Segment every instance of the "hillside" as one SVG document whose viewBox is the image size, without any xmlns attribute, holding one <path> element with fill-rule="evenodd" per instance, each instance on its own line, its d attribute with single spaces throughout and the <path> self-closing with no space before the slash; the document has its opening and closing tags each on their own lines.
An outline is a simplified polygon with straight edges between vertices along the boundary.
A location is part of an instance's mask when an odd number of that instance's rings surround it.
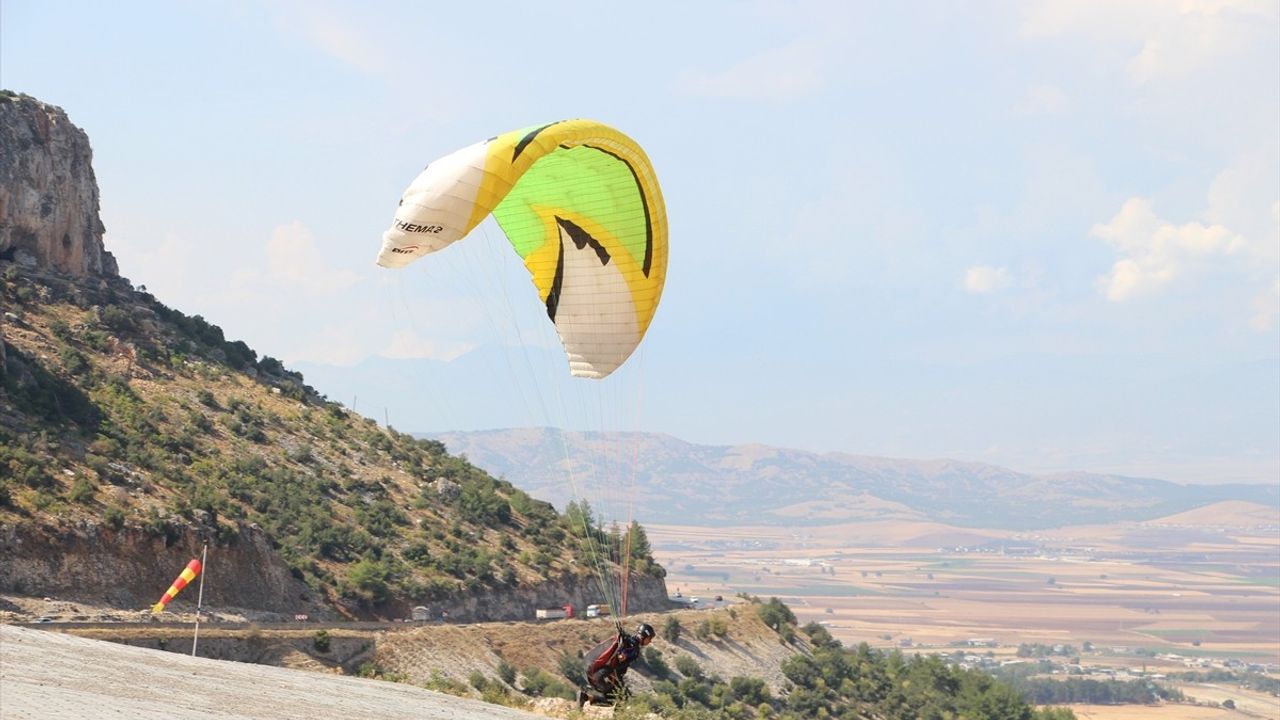
<svg viewBox="0 0 1280 720">
<path fill-rule="evenodd" d="M 1149 521 L 1153 524 L 1177 526 L 1178 525 L 1242 528 L 1272 526 L 1280 526 L 1280 516 L 1274 508 L 1256 503 L 1240 501 L 1225 501 Z"/>
<path fill-rule="evenodd" d="M 586 560 L 603 554 L 619 560 L 617 547 L 601 529 L 574 526 L 551 506 L 449 454 L 439 442 L 413 438 L 351 412 L 319 395 L 277 360 L 230 339 L 202 317 L 184 315 L 120 276 L 103 246 L 88 140 L 60 109 L 7 93 L 0 100 L 0 285 L 5 320 L 0 329 L 0 576 L 0 592 L 108 601 L 120 607 L 149 606 L 205 541 L 210 544 L 205 602 L 215 605 L 321 616 L 406 617 L 413 605 L 431 605 L 460 620 L 522 618 L 537 606 L 602 602 Z M 632 609 L 666 608 L 662 570 L 637 543 L 632 562 Z"/>
<path fill-rule="evenodd" d="M 658 433 L 564 433 L 544 428 L 519 429 L 431 434 L 457 454 L 498 477 L 510 480 L 540 499 L 558 503 L 567 498 L 566 465 L 584 474 L 595 457 L 635 457 L 636 510 L 651 523 L 711 526 L 758 525 L 825 525 L 856 519 L 866 521 L 928 521 L 969 528 L 1038 529 L 1070 525 L 1154 519 L 1221 501 L 1243 501 L 1280 509 L 1280 489 L 1272 485 L 1181 485 L 1160 480 L 1082 473 L 1031 475 L 980 463 L 945 460 L 920 461 L 810 452 L 760 445 L 700 446 Z"/>
<path fill-rule="evenodd" d="M 995 720 L 1068 720 L 1073 714 L 1059 709 L 1032 710 L 1012 690 L 982 673 L 947 664 L 937 657 L 912 657 L 842 646 L 816 623 L 800 629 L 784 604 L 752 600 L 714 611 L 692 611 L 637 617 L 659 625 L 659 636 L 626 675 L 633 696 L 618 709 L 595 707 L 576 710 L 574 684 L 580 681 L 583 652 L 612 634 L 608 621 L 434 625 L 373 631 L 251 627 L 232 629 L 211 625 L 202 630 L 199 655 L 241 661 L 219 664 L 189 657 L 190 629 L 177 627 L 61 627 L 80 638 L 41 638 L 30 630 L 2 628 L 4 662 L 21 665 L 21 671 L 0 675 L 3 692 L 16 698 L 20 708 L 35 707 L 39 696 L 62 717 L 73 717 L 76 709 L 156 704 L 168 698 L 181 715 L 222 717 L 226 708 L 235 708 L 235 717 L 300 717 L 289 701 L 320 717 L 382 717 L 413 697 L 422 707 L 402 711 L 417 717 L 518 717 L 509 707 L 558 718 L 651 718 L 718 719 L 843 717 L 884 720 L 930 717 L 980 717 Z M 121 683 L 103 675 L 103 668 L 115 667 L 113 657 L 128 663 L 132 682 Z M 493 703 L 489 708 L 421 692 L 423 688 Z M 344 671 L 386 681 L 379 685 L 335 677 Z M 82 638 L 104 639 L 136 647 L 113 649 Z M 244 662 L 279 665 L 308 673 L 256 668 Z M 190 678 L 210 679 L 219 689 L 203 691 Z M 233 694 L 215 700 L 226 686 Z M 156 654 L 157 647 L 177 654 Z"/>
</svg>

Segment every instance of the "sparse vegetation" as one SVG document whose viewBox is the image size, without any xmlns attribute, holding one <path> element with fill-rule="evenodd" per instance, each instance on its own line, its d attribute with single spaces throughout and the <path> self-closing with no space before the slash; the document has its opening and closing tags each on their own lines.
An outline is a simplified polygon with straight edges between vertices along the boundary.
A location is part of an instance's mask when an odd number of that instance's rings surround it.
<svg viewBox="0 0 1280 720">
<path fill-rule="evenodd" d="M 326 630 L 322 629 L 316 632 L 313 641 L 313 646 L 316 651 L 320 653 L 328 653 L 331 649 L 331 638 Z"/>
<path fill-rule="evenodd" d="M 539 668 L 529 668 L 522 673 L 521 682 L 522 689 L 527 695 L 534 696 L 558 697 L 571 700 L 576 698 L 576 690 L 569 685 L 557 679 Z"/>
<path fill-rule="evenodd" d="M 762 679 L 742 676 L 725 678 L 705 671 L 691 655 L 681 653 L 673 659 L 678 676 L 654 680 L 652 692 L 635 695 L 620 708 L 621 717 L 637 717 L 652 711 L 664 717 L 712 719 L 774 718 L 785 720 L 874 717 L 889 720 L 915 720 L 919 718 L 983 718 L 989 720 L 1067 720 L 1075 717 L 1068 708 L 1035 709 L 1015 689 L 981 672 L 962 669 L 937 656 L 906 657 L 896 652 L 883 653 L 863 644 L 847 650 L 820 626 L 808 625 L 803 630 L 813 641 L 812 652 L 794 655 L 780 667 L 787 680 L 787 692 L 776 696 Z M 767 605 L 775 612 L 780 611 L 780 602 Z"/>
<path fill-rule="evenodd" d="M 113 529 L 137 528 L 156 537 L 175 538 L 182 523 L 209 525 L 215 537 L 231 538 L 237 525 L 257 524 L 295 574 L 323 595 L 361 614 L 374 615 L 391 599 L 417 603 L 457 592 L 517 586 L 525 579 L 588 571 L 567 539 L 573 535 L 571 519 L 447 452 L 441 443 L 385 429 L 324 399 L 275 359 L 227 338 L 216 324 L 165 307 L 150 294 L 118 285 L 80 287 L 69 281 L 24 276 L 13 264 L 0 261 L 5 305 L 32 331 L 5 345 L 12 371 L 0 377 L 0 401 L 15 410 L 0 428 L 0 466 L 6 481 L 0 491 L 0 516 L 100 518 Z M 659 575 L 640 525 L 628 529 L 632 568 Z M 620 538 L 593 526 L 592 532 L 607 545 L 610 559 L 620 561 Z"/>
<path fill-rule="evenodd" d="M 663 639 L 670 643 L 674 644 L 678 642 L 682 633 L 683 628 L 678 618 L 674 616 L 670 616 L 664 621 L 661 633 Z"/>
</svg>

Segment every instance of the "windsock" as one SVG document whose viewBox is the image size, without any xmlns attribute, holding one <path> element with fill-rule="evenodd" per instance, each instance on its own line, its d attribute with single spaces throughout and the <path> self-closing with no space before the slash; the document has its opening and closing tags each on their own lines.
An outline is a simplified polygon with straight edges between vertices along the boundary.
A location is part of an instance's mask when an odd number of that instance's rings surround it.
<svg viewBox="0 0 1280 720">
<path fill-rule="evenodd" d="M 163 612 L 168 603 L 189 583 L 198 576 L 202 569 L 200 559 L 192 559 L 156 604 L 150 609 L 154 615 Z"/>
</svg>

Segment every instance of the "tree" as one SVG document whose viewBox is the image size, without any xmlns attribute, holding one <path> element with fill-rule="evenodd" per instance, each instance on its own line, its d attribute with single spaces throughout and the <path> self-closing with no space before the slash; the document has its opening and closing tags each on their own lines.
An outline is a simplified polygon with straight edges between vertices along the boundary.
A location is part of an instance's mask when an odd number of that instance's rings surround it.
<svg viewBox="0 0 1280 720">
<path fill-rule="evenodd" d="M 389 569 L 380 561 L 363 559 L 352 565 L 347 577 L 352 589 L 352 594 L 363 599 L 375 602 L 382 602 L 389 599 L 391 592 L 388 583 L 390 575 Z"/>
<path fill-rule="evenodd" d="M 628 541 L 630 548 L 630 557 L 635 560 L 649 560 L 652 554 L 652 549 L 645 531 L 638 521 L 632 520 L 631 524 L 628 531 Z"/>
<path fill-rule="evenodd" d="M 795 624 L 796 619 L 792 611 L 776 597 L 772 597 L 768 602 L 761 605 L 758 610 L 759 616 L 766 625 L 779 631 L 784 624 Z"/>
</svg>

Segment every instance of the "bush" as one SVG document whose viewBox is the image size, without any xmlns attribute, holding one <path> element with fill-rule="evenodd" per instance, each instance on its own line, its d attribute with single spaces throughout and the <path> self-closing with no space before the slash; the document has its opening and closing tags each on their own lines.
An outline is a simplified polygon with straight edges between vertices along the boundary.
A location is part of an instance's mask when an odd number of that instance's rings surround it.
<svg viewBox="0 0 1280 720">
<path fill-rule="evenodd" d="M 81 477 L 76 480 L 68 494 L 68 498 L 71 502 L 78 503 L 89 503 L 93 501 L 96 490 L 96 486 L 86 478 Z"/>
<path fill-rule="evenodd" d="M 313 639 L 313 646 L 318 653 L 328 653 L 331 648 L 331 638 L 326 630 L 322 629 L 316 632 Z"/>
<path fill-rule="evenodd" d="M 644 660 L 644 664 L 653 674 L 659 678 L 665 679 L 671 675 L 671 669 L 664 660 L 662 652 L 652 647 L 649 647 L 644 650 L 643 656 Z"/>
<path fill-rule="evenodd" d="M 696 636 L 702 640 L 707 640 L 713 637 L 719 640 L 725 639 L 728 634 L 728 625 L 726 620 L 722 617 L 717 615 L 707 619 L 700 623 L 695 632 Z"/>
<path fill-rule="evenodd" d="M 111 305 L 102 308 L 99 316 L 102 323 L 113 330 L 122 331 L 129 331 L 134 329 L 135 325 L 132 314 L 128 311 L 118 306 Z"/>
<path fill-rule="evenodd" d="M 783 625 L 796 623 L 796 618 L 790 609 L 777 598 L 773 597 L 766 603 L 759 605 L 758 612 L 760 619 L 768 626 L 779 631 Z"/>
<path fill-rule="evenodd" d="M 562 675 L 576 685 L 581 685 L 586 683 L 584 662 L 574 655 L 569 653 L 565 653 L 560 656 L 558 660 L 558 669 Z"/>
<path fill-rule="evenodd" d="M 426 688 L 432 690 L 458 696 L 467 696 L 470 694 L 467 686 L 459 682 L 443 676 L 437 671 L 433 671 L 432 677 L 425 685 Z"/>
<path fill-rule="evenodd" d="M 523 691 L 527 694 L 533 696 L 559 697 L 565 699 L 574 700 L 577 696 L 576 690 L 570 686 L 557 680 L 547 673 L 537 668 L 531 668 L 524 671 L 522 682 Z"/>
<path fill-rule="evenodd" d="M 662 635 L 663 639 L 672 644 L 678 643 L 683 628 L 678 618 L 671 616 L 665 622 L 662 629 Z"/>
<path fill-rule="evenodd" d="M 391 572 L 381 561 L 363 559 L 351 566 L 347 576 L 348 587 L 346 595 L 377 603 L 386 601 L 391 595 L 391 589 L 389 583 Z"/>
<path fill-rule="evenodd" d="M 114 530 L 120 530 L 124 525 L 126 517 L 126 513 L 122 508 L 113 505 L 107 508 L 104 512 L 104 520 L 106 524 Z"/>
<path fill-rule="evenodd" d="M 505 661 L 501 661 L 496 668 L 496 672 L 499 678 L 506 684 L 510 686 L 514 686 L 516 678 L 516 671 L 514 667 Z"/>
<path fill-rule="evenodd" d="M 681 654 L 676 658 L 675 663 L 676 670 L 682 675 L 689 678 L 701 679 L 705 676 L 701 667 L 694 658 L 686 654 Z"/>
</svg>

